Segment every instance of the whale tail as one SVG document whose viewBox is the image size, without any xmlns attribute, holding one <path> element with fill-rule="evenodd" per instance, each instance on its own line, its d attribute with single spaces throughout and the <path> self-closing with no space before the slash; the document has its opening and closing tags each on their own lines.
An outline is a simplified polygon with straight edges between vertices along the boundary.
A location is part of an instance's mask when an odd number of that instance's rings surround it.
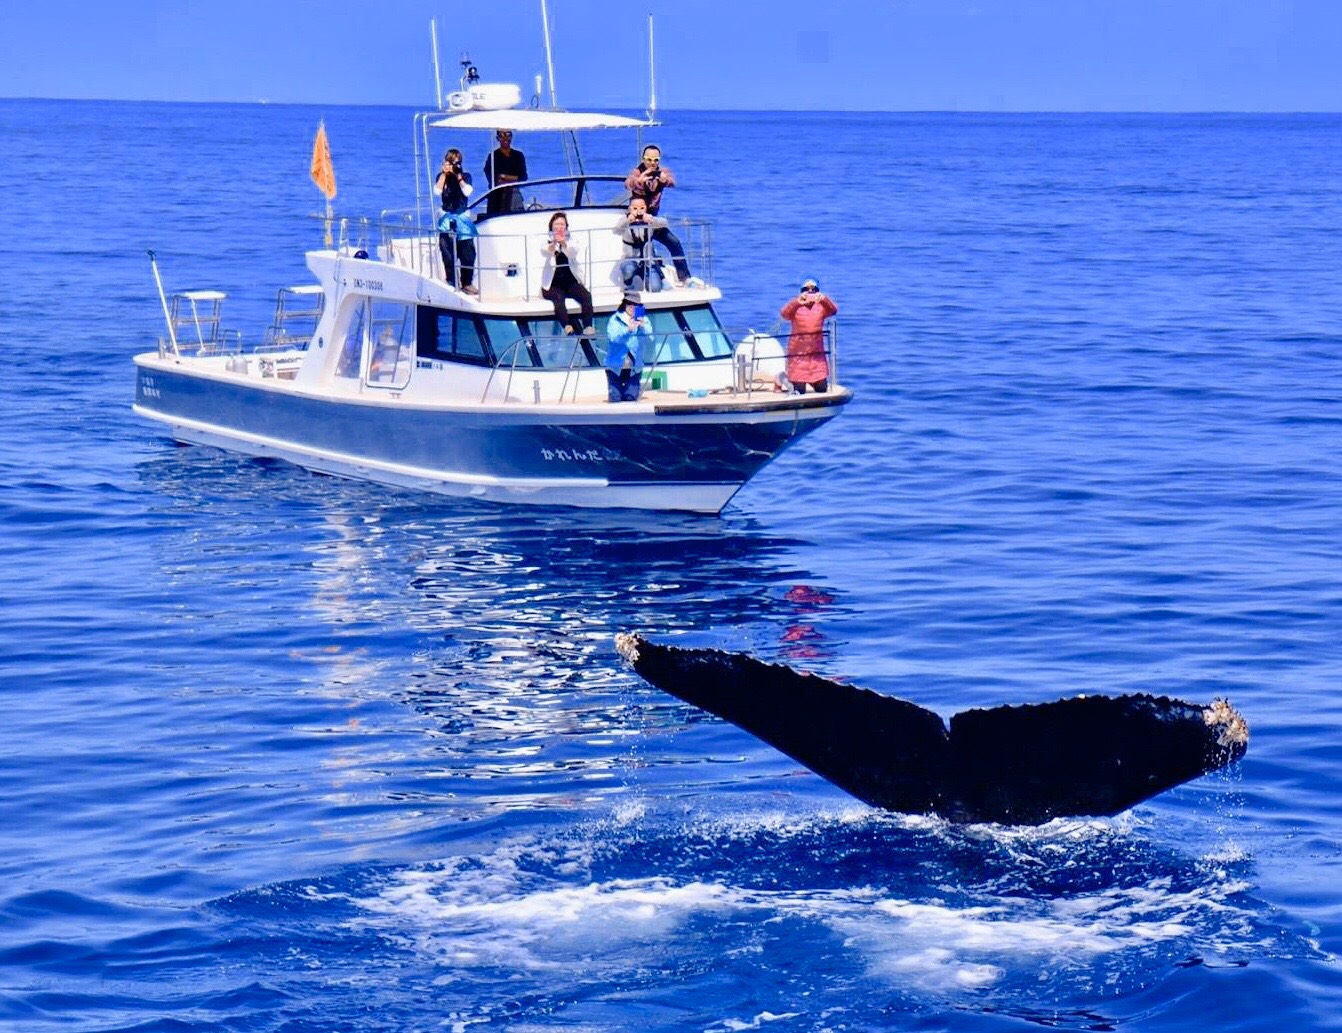
<svg viewBox="0 0 1342 1033">
<path fill-rule="evenodd" d="M 891 811 L 937 814 L 952 821 L 1038 824 L 1060 816 L 1113 815 L 1167 789 L 1239 760 L 1247 749 L 1248 729 L 1242 717 L 1224 700 L 1203 706 L 1154 695 L 1084 696 L 1046 703 L 967 710 L 952 717 L 949 726 L 935 713 L 912 703 L 737 653 L 659 645 L 632 633 L 616 635 L 617 649 L 645 681 L 746 730 L 864 802 Z"/>
</svg>

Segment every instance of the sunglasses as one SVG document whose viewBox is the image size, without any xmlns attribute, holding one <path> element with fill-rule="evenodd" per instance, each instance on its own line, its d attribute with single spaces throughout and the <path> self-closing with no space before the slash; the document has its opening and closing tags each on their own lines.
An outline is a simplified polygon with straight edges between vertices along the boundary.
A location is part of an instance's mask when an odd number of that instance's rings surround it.
<svg viewBox="0 0 1342 1033">
<path fill-rule="evenodd" d="M 819 289 L 817 285 L 812 284 L 803 286 L 802 291 L 804 293 L 818 293 Z"/>
</svg>

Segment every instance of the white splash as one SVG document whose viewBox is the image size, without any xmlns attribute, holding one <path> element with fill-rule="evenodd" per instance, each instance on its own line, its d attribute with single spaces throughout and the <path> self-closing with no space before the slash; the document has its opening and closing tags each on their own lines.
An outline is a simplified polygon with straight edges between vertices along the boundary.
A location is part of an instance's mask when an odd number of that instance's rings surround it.
<svg viewBox="0 0 1342 1033">
<path fill-rule="evenodd" d="M 399 871 L 374 896 L 359 900 L 367 925 L 449 970 L 567 971 L 579 978 L 621 983 L 632 970 L 700 962 L 707 930 L 717 957 L 768 949 L 771 939 L 808 936 L 898 989 L 947 994 L 979 993 L 1014 973 L 1078 973 L 1099 958 L 1187 939 L 1203 950 L 1227 949 L 1252 940 L 1252 919 L 1231 898 L 1246 887 L 1223 879 L 1175 890 L 1169 879 L 1042 898 L 982 894 L 968 899 L 956 885 L 933 889 L 925 899 L 907 899 L 884 888 L 861 885 L 834 889 L 741 886 L 721 877 L 592 878 L 594 860 L 612 845 L 601 837 L 625 838 L 630 831 L 617 821 L 605 825 L 596 838 L 555 843 L 517 842 L 503 845 L 486 857 Z M 1081 832 L 1071 828 L 1054 832 L 1064 844 Z"/>
</svg>

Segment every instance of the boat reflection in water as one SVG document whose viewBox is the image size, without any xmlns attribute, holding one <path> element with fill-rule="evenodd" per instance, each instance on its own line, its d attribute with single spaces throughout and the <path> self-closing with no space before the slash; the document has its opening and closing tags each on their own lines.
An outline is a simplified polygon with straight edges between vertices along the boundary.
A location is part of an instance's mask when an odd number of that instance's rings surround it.
<svg viewBox="0 0 1342 1033">
<path fill-rule="evenodd" d="M 313 657 L 339 683 L 364 664 L 378 678 L 372 692 L 394 696 L 433 721 L 434 732 L 425 744 L 454 796 L 490 810 L 566 806 L 579 799 L 627 791 L 630 768 L 642 765 L 647 736 L 672 735 L 699 716 L 681 704 L 633 687 L 611 651 L 611 628 L 626 618 L 689 631 L 720 625 L 768 628 L 794 575 L 777 560 L 796 543 L 689 517 L 636 517 L 618 524 L 570 510 L 534 511 L 502 518 L 470 506 L 462 511 L 438 510 L 427 518 L 404 509 L 367 515 L 330 513 L 322 541 L 310 547 L 318 580 L 313 603 L 335 624 L 357 629 L 356 641 L 366 637 L 371 616 L 380 627 L 399 628 L 393 639 L 412 644 L 410 659 L 394 658 L 394 679 L 366 654 L 379 651 L 364 642 L 335 654 Z M 397 611 L 372 614 L 364 601 L 383 607 L 394 600 Z M 388 574 L 401 588 L 388 597 Z"/>
<path fill-rule="evenodd" d="M 157 580 L 214 608 L 209 624 L 181 616 L 182 645 L 213 686 L 233 688 L 245 712 L 270 711 L 281 724 L 313 729 L 327 738 L 328 791 L 425 794 L 425 829 L 451 815 L 466 821 L 497 810 L 573 808 L 577 800 L 628 790 L 634 769 L 642 791 L 691 776 L 677 745 L 687 728 L 703 720 L 695 709 L 640 685 L 621 667 L 611 645 L 612 630 L 633 622 L 695 637 L 720 635 L 723 628 L 746 629 L 744 642 L 765 647 L 780 640 L 793 606 L 783 599 L 797 581 L 824 584 L 816 574 L 796 567 L 796 554 L 810 543 L 774 534 L 738 514 L 717 522 L 688 515 L 497 507 L 468 502 L 433 502 L 355 482 L 311 477 L 283 463 L 255 463 L 222 453 L 187 448 L 142 463 L 138 469 L 163 529 Z M 247 601 L 257 591 L 289 601 L 283 620 Z M 842 603 L 828 609 L 842 620 Z"/>
</svg>

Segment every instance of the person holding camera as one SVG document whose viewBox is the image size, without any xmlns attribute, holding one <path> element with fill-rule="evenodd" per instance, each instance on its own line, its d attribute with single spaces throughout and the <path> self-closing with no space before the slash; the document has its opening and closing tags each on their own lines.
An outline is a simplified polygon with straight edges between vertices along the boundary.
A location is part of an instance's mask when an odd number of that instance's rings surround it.
<svg viewBox="0 0 1342 1033">
<path fill-rule="evenodd" d="M 581 248 L 569 234 L 567 218 L 565 212 L 556 212 L 550 217 L 548 239 L 542 250 L 545 257 L 541 275 L 541 293 L 554 307 L 555 319 L 564 329 L 566 335 L 580 331 L 585 337 L 594 335 L 594 314 L 591 294 L 582 281 Z M 581 323 L 569 320 L 565 303 L 571 297 L 580 307 Z"/>
<path fill-rule="evenodd" d="M 837 305 L 821 291 L 816 278 L 808 277 L 803 282 L 798 296 L 788 301 L 781 309 L 781 316 L 792 324 L 787 347 L 786 376 L 796 394 L 804 394 L 808 385 L 817 393 L 824 393 L 828 387 L 829 366 L 825 346 L 824 321 L 838 313 Z"/>
<path fill-rule="evenodd" d="M 652 334 L 644 308 L 636 294 L 626 294 L 620 308 L 613 313 L 607 324 L 608 349 L 605 366 L 608 385 L 608 400 L 612 402 L 637 401 L 641 392 L 641 375 L 644 365 L 644 350 L 651 350 Z"/>
<path fill-rule="evenodd" d="M 630 192 L 631 200 L 642 199 L 650 216 L 658 216 L 663 190 L 676 186 L 676 179 L 670 170 L 661 165 L 661 150 L 655 145 L 649 145 L 643 148 L 641 163 L 626 177 L 625 186 Z M 664 247 L 671 256 L 678 278 L 683 286 L 702 287 L 703 282 L 691 274 L 683 246 L 667 224 L 653 234 L 653 239 Z"/>
<path fill-rule="evenodd" d="M 636 197 L 630 201 L 622 228 L 623 257 L 619 267 L 625 289 L 629 291 L 661 291 L 663 284 L 663 278 L 660 261 L 653 258 L 651 245 L 659 232 L 667 228 L 667 220 L 649 214 L 646 201 Z"/>
<path fill-rule="evenodd" d="M 478 289 L 472 285 L 476 257 L 475 226 L 468 216 L 463 215 L 467 207 L 469 197 L 474 191 L 471 174 L 463 169 L 463 157 L 460 150 L 453 148 L 447 151 L 433 188 L 440 194 L 443 214 L 439 221 L 439 245 L 445 269 L 445 278 L 448 285 L 457 286 L 457 266 L 460 265 L 460 288 L 464 293 L 478 294 Z"/>
</svg>

